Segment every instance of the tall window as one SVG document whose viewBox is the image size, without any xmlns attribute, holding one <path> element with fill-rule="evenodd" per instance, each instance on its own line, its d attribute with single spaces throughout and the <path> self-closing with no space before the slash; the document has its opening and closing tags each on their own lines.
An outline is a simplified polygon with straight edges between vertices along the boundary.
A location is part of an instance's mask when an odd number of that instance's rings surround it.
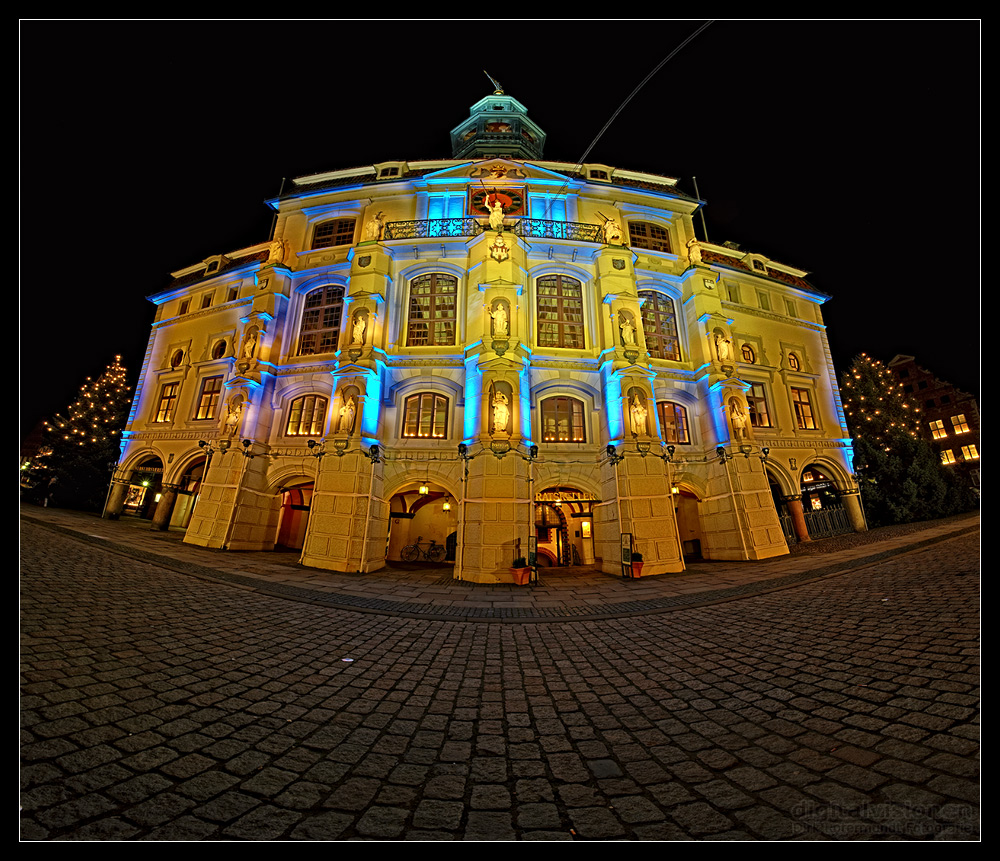
<svg viewBox="0 0 1000 861">
<path fill-rule="evenodd" d="M 296 399 L 291 403 L 288 420 L 286 427 L 286 435 L 297 436 L 319 436 L 323 433 L 328 403 L 327 398 L 316 395 L 310 395 Z"/>
<path fill-rule="evenodd" d="M 553 397 L 541 401 L 542 439 L 547 442 L 586 442 L 586 435 L 584 421 L 584 406 L 582 402 L 568 397 Z"/>
<path fill-rule="evenodd" d="M 407 337 L 407 346 L 447 346 L 455 344 L 455 334 L 457 295 L 457 278 L 446 274 L 434 273 L 415 278 L 410 284 L 410 298 Z"/>
<path fill-rule="evenodd" d="M 674 305 L 671 298 L 661 293 L 652 291 L 640 291 L 639 296 L 645 300 L 642 305 L 641 314 L 647 349 L 651 357 L 680 361 L 679 343 Z"/>
<path fill-rule="evenodd" d="M 657 405 L 664 442 L 675 444 L 690 444 L 687 413 L 685 408 L 678 404 L 670 402 L 661 402 Z"/>
<path fill-rule="evenodd" d="M 933 420 L 929 424 L 933 439 L 947 438 L 947 432 L 944 426 L 943 420 Z"/>
<path fill-rule="evenodd" d="M 969 444 L 971 445 L 962 446 L 961 449 L 963 459 L 967 461 L 979 459 L 979 454 L 975 445 Z"/>
<path fill-rule="evenodd" d="M 955 434 L 970 433 L 970 429 L 965 417 L 964 414 L 960 414 L 951 417 L 951 421 Z"/>
<path fill-rule="evenodd" d="M 448 407 L 448 399 L 442 395 L 431 393 L 420 393 L 406 398 L 404 404 L 403 437 L 410 438 L 443 439 L 447 438 Z"/>
<path fill-rule="evenodd" d="M 768 407 L 765 389 L 763 384 L 758 383 L 754 383 L 746 394 L 751 422 L 752 426 L 762 428 L 771 427 Z"/>
<path fill-rule="evenodd" d="M 804 389 L 796 388 L 791 388 L 792 400 L 796 418 L 797 425 L 799 429 L 815 429 L 816 426 L 808 391 Z"/>
<path fill-rule="evenodd" d="M 203 381 L 197 406 L 195 418 L 199 420 L 216 419 L 223 380 L 222 376 L 208 377 Z"/>
<path fill-rule="evenodd" d="M 309 355 L 336 351 L 340 333 L 344 302 L 344 287 L 327 285 L 310 292 L 305 297 L 299 340 L 298 355 Z"/>
<path fill-rule="evenodd" d="M 947 465 L 951 465 L 956 463 L 956 459 L 953 450 L 949 449 L 947 450 L 943 450 L 940 452 L 942 464 Z"/>
<path fill-rule="evenodd" d="M 179 387 L 179 383 L 168 383 L 163 386 L 155 420 L 157 422 L 167 422 L 172 421 L 177 399 Z"/>
<path fill-rule="evenodd" d="M 314 230 L 312 248 L 317 249 L 353 244 L 356 219 L 352 217 L 334 219 L 318 224 Z"/>
<path fill-rule="evenodd" d="M 632 247 L 660 251 L 670 253 L 671 249 L 667 230 L 661 226 L 656 224 L 638 221 L 629 221 L 628 226 Z"/>
<path fill-rule="evenodd" d="M 536 284 L 538 329 L 538 343 L 540 347 L 552 347 L 578 349 L 584 349 L 584 333 L 582 283 L 570 277 L 556 274 L 539 278 Z"/>
</svg>

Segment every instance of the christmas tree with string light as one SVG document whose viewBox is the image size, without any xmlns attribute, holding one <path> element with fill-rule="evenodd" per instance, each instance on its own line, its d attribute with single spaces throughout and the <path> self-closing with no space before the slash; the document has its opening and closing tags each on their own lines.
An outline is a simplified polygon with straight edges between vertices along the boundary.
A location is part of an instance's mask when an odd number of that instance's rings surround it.
<svg viewBox="0 0 1000 861">
<path fill-rule="evenodd" d="M 120 454 L 121 433 L 127 421 L 131 401 L 127 373 L 119 355 L 96 380 L 87 377 L 76 399 L 65 411 L 44 422 L 41 449 L 28 470 L 27 481 L 33 491 L 32 498 L 62 507 L 98 510 L 102 507 L 112 472 Z"/>
<path fill-rule="evenodd" d="M 862 353 L 842 378 L 841 390 L 848 426 L 854 441 L 854 463 L 869 526 L 881 526 L 935 518 L 967 510 L 970 501 L 954 481 L 954 476 L 943 467 L 939 456 L 920 434 L 921 409 L 917 402 L 907 396 L 901 383 L 884 363 Z"/>
</svg>

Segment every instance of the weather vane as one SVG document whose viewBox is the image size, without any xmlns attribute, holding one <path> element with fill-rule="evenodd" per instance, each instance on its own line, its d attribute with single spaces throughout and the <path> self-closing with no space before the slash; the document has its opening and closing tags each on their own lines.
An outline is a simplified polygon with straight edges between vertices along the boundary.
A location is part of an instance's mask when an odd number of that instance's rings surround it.
<svg viewBox="0 0 1000 861">
<path fill-rule="evenodd" d="M 494 86 L 494 95 L 504 95 L 503 89 L 499 82 L 492 77 L 489 73 L 483 70 L 486 75 L 490 80 Z"/>
</svg>

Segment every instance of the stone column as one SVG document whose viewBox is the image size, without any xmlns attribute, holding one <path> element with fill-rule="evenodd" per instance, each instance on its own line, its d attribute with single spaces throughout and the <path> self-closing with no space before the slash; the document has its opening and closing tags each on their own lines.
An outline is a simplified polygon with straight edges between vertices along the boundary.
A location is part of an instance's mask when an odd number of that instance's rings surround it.
<svg viewBox="0 0 1000 861">
<path fill-rule="evenodd" d="M 794 530 L 799 543 L 811 541 L 805 520 L 801 494 L 795 495 L 784 496 L 783 501 L 785 502 L 791 516 Z"/>
<path fill-rule="evenodd" d="M 151 529 L 155 530 L 164 531 L 168 529 L 171 516 L 177 497 L 178 489 L 178 485 L 168 485 L 164 484 L 161 488 L 160 499 L 157 505 L 152 521 Z"/>
<path fill-rule="evenodd" d="M 863 532 L 867 531 L 867 527 L 861 502 L 860 493 L 858 490 L 840 491 L 840 497 L 852 526 L 855 532 Z"/>
<path fill-rule="evenodd" d="M 114 479 L 112 489 L 105 509 L 104 516 L 107 519 L 118 520 L 123 509 L 129 486 L 128 479 Z"/>
</svg>

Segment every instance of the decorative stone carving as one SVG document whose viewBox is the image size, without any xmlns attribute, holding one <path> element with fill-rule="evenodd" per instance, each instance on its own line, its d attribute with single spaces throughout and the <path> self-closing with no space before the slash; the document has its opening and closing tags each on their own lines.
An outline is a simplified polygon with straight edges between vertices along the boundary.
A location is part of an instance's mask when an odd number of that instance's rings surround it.
<svg viewBox="0 0 1000 861">
<path fill-rule="evenodd" d="M 603 230 L 605 244 L 621 244 L 623 240 L 623 233 L 620 224 L 613 219 L 605 219 Z"/>
<path fill-rule="evenodd" d="M 506 433 L 510 414 L 507 397 L 501 392 L 495 390 L 492 404 L 493 412 L 493 433 Z"/>
<path fill-rule="evenodd" d="M 381 240 L 385 222 L 382 210 L 369 219 L 365 227 L 365 235 L 367 240 L 372 241 L 377 241 Z"/>
<path fill-rule="evenodd" d="M 686 244 L 688 252 L 689 261 L 691 265 L 698 265 L 702 263 L 702 258 L 699 240 L 692 238 Z"/>
<path fill-rule="evenodd" d="M 749 417 L 743 409 L 741 402 L 738 398 L 734 397 L 730 399 L 730 417 L 733 429 L 734 439 L 749 439 Z"/>
<path fill-rule="evenodd" d="M 502 234 L 498 233 L 489 248 L 490 257 L 498 262 L 502 262 L 509 257 L 510 247 L 504 239 Z"/>
<path fill-rule="evenodd" d="M 273 239 L 269 246 L 269 253 L 268 264 L 282 264 L 284 260 L 286 244 L 282 239 Z"/>
<path fill-rule="evenodd" d="M 340 408 L 337 430 L 337 433 L 350 434 L 353 429 L 356 410 L 355 402 L 353 396 L 348 398 L 347 402 Z"/>
<path fill-rule="evenodd" d="M 633 435 L 647 435 L 647 410 L 640 400 L 638 393 L 633 393 L 632 400 L 629 409 Z"/>
</svg>

